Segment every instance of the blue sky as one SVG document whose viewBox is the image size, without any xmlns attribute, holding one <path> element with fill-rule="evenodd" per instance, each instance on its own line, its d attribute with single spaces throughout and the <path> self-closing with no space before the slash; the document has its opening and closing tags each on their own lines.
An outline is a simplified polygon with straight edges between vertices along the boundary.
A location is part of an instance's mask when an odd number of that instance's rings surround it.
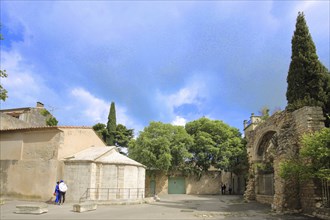
<svg viewBox="0 0 330 220">
<path fill-rule="evenodd" d="M 116 103 L 117 122 L 134 129 L 137 134 L 152 121 L 158 121 L 180 125 L 204 116 L 213 119 L 221 120 L 230 125 L 242 129 L 244 120 L 249 118 L 252 112 L 257 114 L 265 105 L 271 110 L 279 108 L 284 109 L 287 103 L 285 94 L 287 86 L 286 80 L 291 56 L 291 42 L 298 12 L 303 11 L 321 62 L 329 69 L 329 31 L 329 1 L 27 1 L 1 1 L 1 32 L 5 40 L 1 41 L 1 69 L 7 69 L 8 77 L 0 81 L 8 91 L 9 98 L 5 102 L 1 102 L 1 109 L 34 106 L 38 100 L 43 103 L 59 121 L 59 125 L 92 126 L 97 123 L 106 123 L 111 101 Z"/>
</svg>

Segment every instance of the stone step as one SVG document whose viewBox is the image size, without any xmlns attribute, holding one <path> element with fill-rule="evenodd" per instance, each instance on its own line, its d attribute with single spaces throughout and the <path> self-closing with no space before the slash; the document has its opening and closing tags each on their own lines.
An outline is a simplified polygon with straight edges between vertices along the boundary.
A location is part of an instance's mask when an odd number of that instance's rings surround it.
<svg viewBox="0 0 330 220">
<path fill-rule="evenodd" d="M 49 207 L 45 204 L 24 204 L 22 205 L 16 205 L 16 209 L 15 213 L 20 214 L 38 214 L 47 213 L 48 211 L 47 207 Z"/>
<path fill-rule="evenodd" d="M 88 202 L 82 202 L 84 203 L 74 204 L 73 207 L 73 211 L 76 212 L 83 212 L 96 210 L 97 206 L 97 204 L 96 203 Z"/>
</svg>

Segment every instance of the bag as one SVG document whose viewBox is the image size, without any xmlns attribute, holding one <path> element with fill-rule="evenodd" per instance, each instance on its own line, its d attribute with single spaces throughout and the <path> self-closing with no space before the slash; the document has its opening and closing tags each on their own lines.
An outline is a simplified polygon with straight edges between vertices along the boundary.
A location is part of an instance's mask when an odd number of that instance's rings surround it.
<svg viewBox="0 0 330 220">
<path fill-rule="evenodd" d="M 68 188 L 66 184 L 63 182 L 62 181 L 59 185 L 59 190 L 62 192 L 66 192 Z"/>
</svg>

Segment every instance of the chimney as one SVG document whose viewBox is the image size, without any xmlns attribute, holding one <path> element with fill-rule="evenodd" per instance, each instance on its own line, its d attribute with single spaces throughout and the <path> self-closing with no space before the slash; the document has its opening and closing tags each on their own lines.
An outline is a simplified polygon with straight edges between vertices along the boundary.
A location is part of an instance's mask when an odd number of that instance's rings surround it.
<svg viewBox="0 0 330 220">
<path fill-rule="evenodd" d="M 44 104 L 40 102 L 37 102 L 37 103 L 36 107 L 39 108 L 44 108 Z"/>
</svg>

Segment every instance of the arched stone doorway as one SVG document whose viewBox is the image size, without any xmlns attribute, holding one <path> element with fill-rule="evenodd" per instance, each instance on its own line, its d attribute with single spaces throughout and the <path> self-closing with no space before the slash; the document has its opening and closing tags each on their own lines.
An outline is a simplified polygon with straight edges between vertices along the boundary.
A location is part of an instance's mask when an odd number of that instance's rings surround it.
<svg viewBox="0 0 330 220">
<path fill-rule="evenodd" d="M 276 154 L 277 139 L 277 135 L 275 131 L 268 131 L 262 135 L 258 142 L 256 149 L 256 159 L 255 163 L 256 183 L 255 193 L 258 198 L 265 203 L 272 204 L 275 190 L 274 185 L 274 157 Z"/>
</svg>

